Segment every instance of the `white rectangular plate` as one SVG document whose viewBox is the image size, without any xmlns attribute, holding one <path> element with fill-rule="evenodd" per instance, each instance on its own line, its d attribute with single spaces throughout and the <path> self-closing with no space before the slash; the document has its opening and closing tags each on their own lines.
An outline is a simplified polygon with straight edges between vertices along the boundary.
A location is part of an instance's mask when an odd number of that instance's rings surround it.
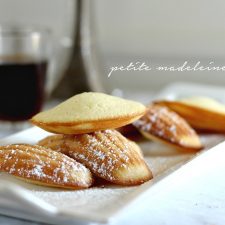
<svg viewBox="0 0 225 225">
<path fill-rule="evenodd" d="M 225 139 L 224 135 L 206 135 L 201 138 L 207 149 L 197 154 L 197 158 L 195 153 L 182 153 L 168 148 L 159 144 L 147 141 L 140 144 L 145 156 L 145 159 L 154 174 L 154 179 L 142 185 L 133 187 L 110 186 L 100 187 L 95 187 L 84 190 L 75 191 L 43 187 L 26 183 L 4 173 L 0 173 L 0 213 L 7 215 L 57 224 L 77 222 L 84 224 L 90 222 L 107 222 L 112 218 L 126 206 L 130 205 L 140 195 L 147 192 L 155 192 L 166 177 L 168 186 L 174 179 L 180 179 L 182 176 L 182 170 L 192 170 L 193 162 L 202 158 L 204 161 L 204 155 L 213 154 L 212 148 Z M 28 143 L 33 144 L 50 134 L 38 128 L 32 128 L 1 140 L 0 145 L 15 143 Z M 166 96 L 169 93 L 167 89 Z M 190 162 L 194 157 L 195 159 Z"/>
</svg>

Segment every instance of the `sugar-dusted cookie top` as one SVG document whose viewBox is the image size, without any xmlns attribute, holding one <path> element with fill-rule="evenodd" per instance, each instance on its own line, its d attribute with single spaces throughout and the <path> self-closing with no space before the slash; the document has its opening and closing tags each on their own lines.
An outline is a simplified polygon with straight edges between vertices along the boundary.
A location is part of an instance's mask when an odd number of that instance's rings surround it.
<svg viewBox="0 0 225 225">
<path fill-rule="evenodd" d="M 192 127 L 181 117 L 176 113 L 165 106 L 154 104 L 150 104 L 147 108 L 146 114 L 138 120 L 133 123 L 133 124 L 146 138 L 154 141 L 158 141 L 167 145 L 172 146 L 178 149 L 187 150 L 199 150 L 203 148 L 203 146 L 198 135 Z"/>
</svg>

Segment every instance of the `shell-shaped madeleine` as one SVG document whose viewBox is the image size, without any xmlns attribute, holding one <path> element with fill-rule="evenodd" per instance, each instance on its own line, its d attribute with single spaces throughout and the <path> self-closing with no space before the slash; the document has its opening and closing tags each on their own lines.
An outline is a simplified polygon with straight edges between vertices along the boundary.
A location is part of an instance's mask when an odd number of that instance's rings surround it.
<svg viewBox="0 0 225 225">
<path fill-rule="evenodd" d="M 37 126 L 41 127 L 41 128 L 54 133 L 63 134 L 79 134 L 88 133 L 101 130 L 117 128 L 131 123 L 139 118 L 144 114 L 146 109 L 144 105 L 138 102 L 128 100 L 117 97 L 95 92 L 86 92 L 74 96 L 53 108 L 48 110 L 44 112 L 40 112 L 31 119 L 31 122 Z"/>
<path fill-rule="evenodd" d="M 123 136 L 115 130 L 105 130 L 87 134 L 75 135 L 66 135 L 56 138 L 55 136 L 51 141 L 51 136 L 38 143 L 46 146 L 53 146 L 53 139 L 59 140 L 61 137 L 61 151 L 71 157 L 75 159 L 83 164 L 93 172 L 97 176 L 116 184 L 125 185 L 133 185 L 140 184 L 151 179 L 152 178 L 152 174 L 150 170 L 146 164 L 143 158 L 139 147 L 135 143 L 130 141 Z"/>
<path fill-rule="evenodd" d="M 138 120 L 133 123 L 139 130 L 144 136 L 150 139 L 162 142 L 173 146 L 177 148 L 196 150 L 202 149 L 202 145 L 198 136 L 194 130 L 190 126 L 186 121 L 177 114 L 166 107 L 158 105 L 152 104 L 147 107 L 147 111 L 145 115 Z"/>
<path fill-rule="evenodd" d="M 90 186 L 93 182 L 92 175 L 90 171 L 86 167 L 65 155 L 54 151 L 45 147 L 34 145 L 21 144 L 15 145 L 0 146 L 0 172 L 6 172 L 22 179 L 28 182 L 45 186 L 60 187 L 64 188 L 77 189 L 86 188 Z"/>
<path fill-rule="evenodd" d="M 193 128 L 206 131 L 215 132 L 225 132 L 225 105 L 222 104 L 218 102 L 213 99 L 205 97 L 192 97 L 188 98 L 174 101 L 166 100 L 158 101 L 155 103 L 162 106 L 166 106 L 177 113 L 185 119 Z"/>
</svg>

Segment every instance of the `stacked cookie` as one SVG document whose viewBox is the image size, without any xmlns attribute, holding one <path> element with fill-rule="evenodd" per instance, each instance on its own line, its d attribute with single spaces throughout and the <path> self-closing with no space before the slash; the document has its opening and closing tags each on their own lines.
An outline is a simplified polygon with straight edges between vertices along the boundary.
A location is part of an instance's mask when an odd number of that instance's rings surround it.
<svg viewBox="0 0 225 225">
<path fill-rule="evenodd" d="M 52 109 L 38 114 L 31 119 L 32 123 L 46 130 L 57 134 L 48 137 L 40 141 L 37 146 L 25 145 L 16 145 L 4 146 L 0 148 L 0 154 L 11 160 L 6 160 L 0 164 L 0 170 L 5 171 L 31 182 L 44 185 L 78 189 L 90 187 L 93 183 L 96 176 L 115 184 L 124 185 L 137 185 L 152 179 L 152 173 L 146 164 L 139 148 L 135 143 L 129 140 L 114 129 L 133 122 L 145 114 L 146 110 L 145 106 L 139 103 L 115 97 L 100 93 L 90 93 L 78 94 Z M 13 155 L 16 154 L 16 159 Z"/>
</svg>

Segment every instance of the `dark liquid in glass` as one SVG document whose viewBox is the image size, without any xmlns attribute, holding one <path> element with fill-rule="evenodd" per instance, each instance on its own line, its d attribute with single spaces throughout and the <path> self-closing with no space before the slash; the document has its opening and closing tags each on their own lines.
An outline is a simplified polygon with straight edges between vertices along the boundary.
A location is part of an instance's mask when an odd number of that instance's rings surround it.
<svg viewBox="0 0 225 225">
<path fill-rule="evenodd" d="M 0 120 L 19 121 L 26 120 L 30 118 L 41 110 L 44 98 L 44 89 L 46 77 L 47 61 L 32 62 L 32 60 L 24 60 L 14 61 L 12 60 L 8 62 L 0 62 Z"/>
</svg>

